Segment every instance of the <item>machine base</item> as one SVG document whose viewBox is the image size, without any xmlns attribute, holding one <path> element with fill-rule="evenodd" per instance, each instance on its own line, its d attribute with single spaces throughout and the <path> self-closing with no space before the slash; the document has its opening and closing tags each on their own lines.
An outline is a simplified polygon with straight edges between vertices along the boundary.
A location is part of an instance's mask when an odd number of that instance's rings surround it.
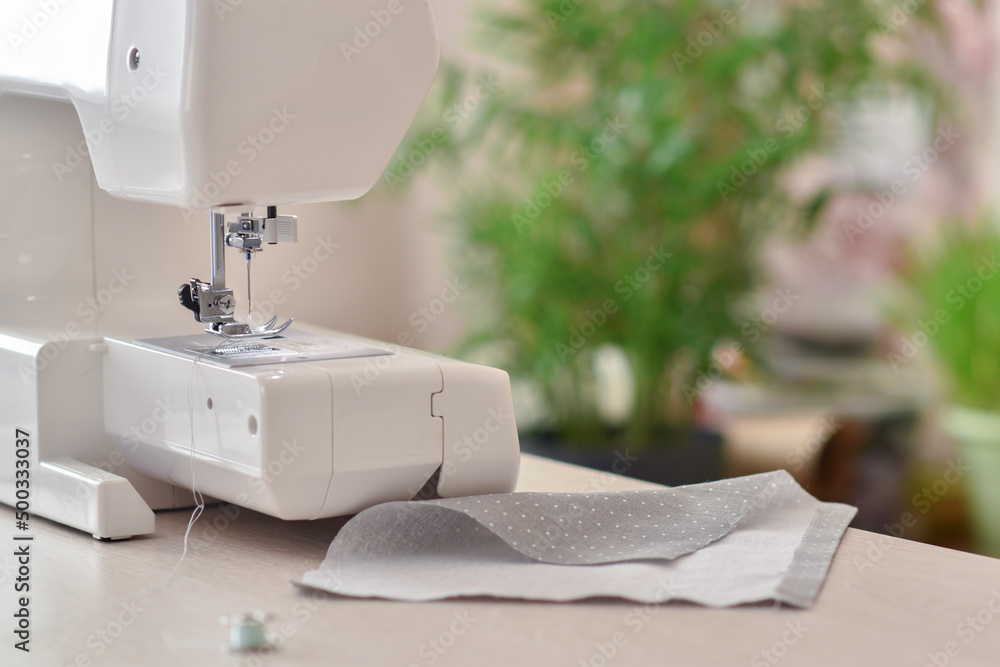
<svg viewBox="0 0 1000 667">
<path fill-rule="evenodd" d="M 0 335 L 0 384 L 13 390 L 21 382 L 28 391 L 11 391 L 19 397 L 0 406 L 0 427 L 31 433 L 32 512 L 109 540 L 154 532 L 153 510 L 191 506 L 193 482 L 204 495 L 293 521 L 351 514 L 381 502 L 413 499 L 436 474 L 435 492 L 442 497 L 510 491 L 518 478 L 519 450 L 507 375 L 500 371 L 362 339 L 293 331 L 281 338 L 218 353 L 217 341 L 207 335 L 128 342 L 107 338 L 57 343 Z M 15 505 L 15 456 L 10 450 L 0 455 L 0 501 Z"/>
</svg>

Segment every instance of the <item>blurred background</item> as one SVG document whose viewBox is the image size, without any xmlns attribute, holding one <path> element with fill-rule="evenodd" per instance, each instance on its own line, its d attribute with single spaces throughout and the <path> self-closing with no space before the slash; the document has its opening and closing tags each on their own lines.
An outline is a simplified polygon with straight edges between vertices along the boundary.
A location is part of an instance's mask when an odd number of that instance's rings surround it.
<svg viewBox="0 0 1000 667">
<path fill-rule="evenodd" d="M 857 527 L 1000 557 L 1000 279 L 995 201 L 1000 178 L 998 10 L 994 2 L 911 0 L 649 0 L 434 0 L 442 47 L 442 69 L 416 123 L 377 187 L 361 201 L 304 209 L 299 244 L 264 277 L 309 303 L 317 324 L 502 367 L 511 374 L 523 449 L 671 485 L 785 468 L 818 498 L 858 505 Z"/>
</svg>

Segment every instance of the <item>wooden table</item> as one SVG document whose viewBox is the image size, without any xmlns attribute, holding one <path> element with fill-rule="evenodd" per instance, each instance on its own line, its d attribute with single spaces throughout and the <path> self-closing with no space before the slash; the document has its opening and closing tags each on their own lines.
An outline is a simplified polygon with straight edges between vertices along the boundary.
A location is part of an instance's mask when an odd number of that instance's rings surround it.
<svg viewBox="0 0 1000 667">
<path fill-rule="evenodd" d="M 255 665 L 480 666 L 731 665 L 1000 665 L 1000 561 L 855 530 L 848 530 L 814 610 L 804 611 L 768 605 L 716 610 L 678 603 L 649 607 L 603 600 L 564 604 L 476 599 L 429 603 L 409 603 L 351 599 L 301 592 L 288 582 L 320 563 L 342 519 L 290 523 L 223 504 L 208 508 L 193 530 L 187 558 L 167 587 L 159 587 L 178 561 L 189 511 L 158 513 L 156 535 L 117 543 L 102 543 L 85 534 L 37 518 L 32 521 L 32 652 L 27 655 L 12 648 L 13 608 L 12 509 L 0 508 L 5 557 L 0 557 L 0 614 L 5 620 L 0 665 L 251 666 Z M 648 484 L 525 455 L 519 489 L 563 491 L 645 488 Z M 267 655 L 230 654 L 221 650 L 228 636 L 220 616 L 258 609 L 275 614 L 271 629 L 281 634 L 280 648 Z"/>
</svg>

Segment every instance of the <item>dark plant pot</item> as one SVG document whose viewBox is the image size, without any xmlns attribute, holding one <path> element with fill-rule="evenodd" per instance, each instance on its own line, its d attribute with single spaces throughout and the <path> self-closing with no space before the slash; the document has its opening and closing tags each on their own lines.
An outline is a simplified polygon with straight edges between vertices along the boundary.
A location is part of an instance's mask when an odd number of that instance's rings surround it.
<svg viewBox="0 0 1000 667">
<path fill-rule="evenodd" d="M 564 441 L 552 436 L 536 435 L 524 435 L 521 440 L 521 451 L 594 469 L 628 476 L 669 486 L 676 486 L 717 480 L 723 478 L 723 440 L 717 432 L 698 429 L 687 433 L 668 436 L 657 447 L 638 450 L 625 444 L 607 443 L 602 446 L 591 443 L 577 443 Z"/>
</svg>

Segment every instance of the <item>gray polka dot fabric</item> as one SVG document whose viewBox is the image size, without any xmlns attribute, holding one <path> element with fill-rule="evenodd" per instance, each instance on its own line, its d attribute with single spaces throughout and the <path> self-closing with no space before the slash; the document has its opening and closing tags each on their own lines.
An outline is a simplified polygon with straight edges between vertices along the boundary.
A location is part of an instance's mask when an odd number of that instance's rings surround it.
<svg viewBox="0 0 1000 667">
<path fill-rule="evenodd" d="M 762 601 L 776 601 L 807 608 L 815 601 L 844 531 L 857 510 L 852 507 L 816 501 L 783 471 L 670 489 L 593 493 L 515 493 L 415 502 L 388 503 L 365 510 L 343 526 L 319 568 L 305 574 L 299 584 L 349 596 L 417 600 L 472 596 L 565 601 L 596 597 L 616 597 L 650 604 L 678 599 L 714 607 Z"/>
</svg>

